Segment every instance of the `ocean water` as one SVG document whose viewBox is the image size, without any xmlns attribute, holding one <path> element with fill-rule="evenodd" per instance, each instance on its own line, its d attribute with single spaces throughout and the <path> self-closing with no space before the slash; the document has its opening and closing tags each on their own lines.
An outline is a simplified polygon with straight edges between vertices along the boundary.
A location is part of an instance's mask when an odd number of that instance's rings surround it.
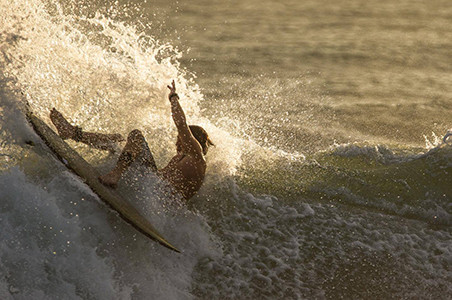
<svg viewBox="0 0 452 300">
<path fill-rule="evenodd" d="M 452 91 L 452 8 L 447 1 L 296 1 L 292 0 L 274 1 L 166 1 L 0 0 L 0 299 L 444 299 L 452 299 L 452 147 L 441 140 L 452 124 L 450 111 Z M 175 152 L 176 131 L 171 119 L 166 87 L 174 78 L 189 123 L 204 126 L 215 143 L 207 155 L 208 167 L 205 182 L 199 193 L 185 204 L 164 192 L 163 183 L 133 167 L 118 187 L 168 240 L 183 251 L 176 254 L 143 236 L 111 210 L 78 178 L 56 159 L 28 125 L 23 114 L 25 103 L 48 123 L 48 111 L 55 106 L 71 121 L 89 131 L 127 133 L 136 127 L 143 131 L 159 166 L 164 166 Z M 117 156 L 69 142 L 101 172 L 111 168 Z"/>
</svg>

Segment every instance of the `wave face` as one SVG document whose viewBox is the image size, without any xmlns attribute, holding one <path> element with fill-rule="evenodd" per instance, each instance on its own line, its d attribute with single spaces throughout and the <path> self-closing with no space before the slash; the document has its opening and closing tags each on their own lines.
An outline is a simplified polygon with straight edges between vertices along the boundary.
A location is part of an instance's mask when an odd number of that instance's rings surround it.
<svg viewBox="0 0 452 300">
<path fill-rule="evenodd" d="M 89 1 L 0 0 L 0 273 L 0 299 L 245 299 L 366 298 L 431 298 L 446 299 L 452 297 L 452 230 L 452 211 L 451 198 L 452 148 L 435 137 L 424 147 L 410 139 L 415 125 L 403 134 L 405 142 L 399 142 L 379 128 L 375 134 L 365 133 L 355 122 L 368 122 L 362 114 L 352 121 L 347 112 L 359 115 L 359 106 L 350 101 L 343 105 L 332 106 L 330 98 L 314 87 L 309 74 L 301 76 L 291 71 L 276 79 L 248 61 L 238 75 L 237 59 L 245 52 L 239 47 L 232 47 L 239 34 L 226 32 L 229 22 L 218 28 L 207 22 L 218 34 L 199 46 L 202 37 L 193 36 L 192 44 L 204 59 L 187 59 L 191 54 L 179 49 L 165 37 L 176 23 L 184 24 L 187 37 L 204 13 L 205 2 L 199 1 L 177 19 L 161 16 L 178 14 L 179 5 L 128 1 L 124 4 Z M 174 78 L 189 123 L 204 126 L 217 146 L 209 149 L 206 181 L 198 195 L 185 205 L 169 194 L 162 182 L 137 167 L 130 170 L 118 188 L 155 226 L 173 244 L 183 250 L 182 254 L 173 253 L 146 238 L 111 211 L 83 182 L 56 159 L 29 127 L 22 112 L 26 101 L 36 114 L 49 123 L 48 113 L 53 106 L 85 130 L 126 135 L 135 127 L 143 131 L 159 166 L 163 166 L 174 154 L 175 128 L 172 123 L 166 87 Z M 287 71 L 299 57 L 287 48 L 268 46 L 264 52 L 253 48 L 252 37 L 264 39 L 275 33 L 250 12 L 245 19 L 235 18 L 237 11 L 214 1 L 211 13 L 226 17 L 240 29 L 251 19 L 257 27 L 243 34 L 243 44 L 253 59 L 268 67 L 282 66 Z M 85 158 L 103 172 L 111 168 L 117 156 L 70 142 Z M 280 39 L 299 38 L 293 28 L 304 25 L 298 23 L 286 27 Z M 282 11 L 282 4 L 267 3 L 273 12 Z M 286 59 L 269 59 L 272 53 L 284 54 Z M 326 53 L 311 54 L 315 61 Z M 275 22 L 276 14 L 270 13 L 267 19 Z M 240 10 L 248 11 L 246 4 L 240 3 Z M 214 52 L 210 44 L 222 46 Z M 281 25 L 295 16 L 286 16 Z M 361 64 L 361 56 L 351 55 Z"/>
</svg>

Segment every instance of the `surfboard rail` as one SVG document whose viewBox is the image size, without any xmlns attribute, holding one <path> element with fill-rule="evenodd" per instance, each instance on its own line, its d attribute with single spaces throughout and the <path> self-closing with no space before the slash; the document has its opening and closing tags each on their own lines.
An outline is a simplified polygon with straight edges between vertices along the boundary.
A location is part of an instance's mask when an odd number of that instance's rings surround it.
<svg viewBox="0 0 452 300">
<path fill-rule="evenodd" d="M 167 241 L 138 210 L 122 197 L 115 191 L 99 182 L 98 178 L 101 174 L 94 168 L 72 148 L 42 120 L 30 111 L 26 113 L 27 118 L 35 131 L 58 158 L 62 162 L 85 182 L 90 188 L 101 200 L 112 208 L 127 222 L 133 226 L 139 231 L 148 237 L 158 242 L 162 245 L 180 254 L 180 250 Z"/>
</svg>

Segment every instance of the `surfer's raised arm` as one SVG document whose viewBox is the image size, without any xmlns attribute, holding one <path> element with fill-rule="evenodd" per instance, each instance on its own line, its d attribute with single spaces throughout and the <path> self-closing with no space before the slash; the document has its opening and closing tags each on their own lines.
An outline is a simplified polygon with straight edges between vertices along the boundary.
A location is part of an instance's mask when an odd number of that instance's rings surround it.
<svg viewBox="0 0 452 300">
<path fill-rule="evenodd" d="M 179 97 L 176 92 L 175 82 L 173 79 L 171 87 L 170 85 L 167 86 L 170 90 L 168 97 L 171 105 L 172 117 L 178 131 L 178 140 L 180 140 L 181 145 L 183 152 L 191 153 L 196 154 L 202 155 L 203 151 L 198 141 L 196 140 L 187 124 L 185 114 L 179 102 Z"/>
</svg>

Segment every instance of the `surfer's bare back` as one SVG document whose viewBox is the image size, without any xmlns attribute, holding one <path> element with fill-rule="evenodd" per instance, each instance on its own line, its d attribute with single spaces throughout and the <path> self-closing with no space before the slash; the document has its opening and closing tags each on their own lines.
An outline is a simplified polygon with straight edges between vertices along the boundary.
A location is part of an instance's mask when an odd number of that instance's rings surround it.
<svg viewBox="0 0 452 300">
<path fill-rule="evenodd" d="M 131 131 L 128 136 L 126 144 L 121 153 L 117 163 L 113 170 L 98 179 L 105 185 L 115 188 L 122 175 L 133 162 L 137 162 L 144 165 L 154 171 L 162 178 L 166 180 L 186 199 L 191 198 L 200 188 L 204 180 L 206 168 L 206 162 L 203 156 L 207 154 L 209 145 L 214 145 L 209 138 L 207 133 L 202 127 L 194 125 L 187 126 L 185 114 L 179 103 L 179 97 L 176 92 L 175 81 L 169 86 L 170 92 L 168 97 L 171 105 L 172 116 L 178 132 L 176 144 L 177 153 L 170 161 L 166 167 L 158 169 L 155 163 L 153 156 L 143 135 L 138 129 Z M 85 132 L 79 127 L 71 125 L 63 116 L 60 112 L 53 108 L 50 114 L 50 118 L 57 129 L 60 136 L 64 139 L 70 139 L 87 144 L 93 147 L 105 150 L 113 150 L 113 144 L 124 140 L 122 136 L 118 134 L 105 134 Z"/>
</svg>

